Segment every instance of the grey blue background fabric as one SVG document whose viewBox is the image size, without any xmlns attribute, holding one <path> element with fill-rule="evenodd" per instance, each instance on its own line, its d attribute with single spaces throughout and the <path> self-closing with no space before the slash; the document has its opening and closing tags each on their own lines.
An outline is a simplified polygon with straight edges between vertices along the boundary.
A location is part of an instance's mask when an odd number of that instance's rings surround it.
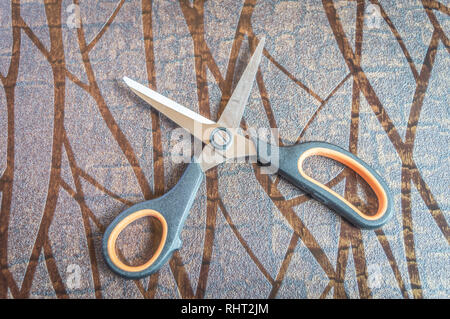
<svg viewBox="0 0 450 319">
<path fill-rule="evenodd" d="M 17 0 L 0 2 L 0 297 L 5 298 L 335 298 L 446 298 L 450 297 L 449 200 L 449 107 L 450 41 L 449 0 L 367 1 L 192 1 L 108 0 L 60 1 Z M 161 195 L 176 184 L 187 164 L 173 162 L 170 155 L 177 142 L 171 135 L 178 126 L 152 110 L 123 84 L 123 75 L 139 81 L 208 118 L 216 121 L 257 43 L 257 39 L 266 36 L 264 56 L 243 119 L 242 127 L 277 128 L 283 145 L 309 141 L 326 141 L 351 151 L 372 166 L 386 181 L 394 197 L 394 216 L 381 230 L 361 232 L 284 180 L 263 174 L 258 166 L 245 163 L 225 164 L 207 172 L 182 233 L 183 247 L 158 274 L 137 281 L 124 280 L 108 268 L 101 254 L 102 233 L 115 216 L 132 204 Z M 367 202 L 371 198 L 351 172 L 329 161 L 306 162 L 306 171 L 355 203 Z M 119 238 L 122 256 L 132 264 L 145 260 L 152 225 L 146 220 L 131 225 Z"/>
</svg>

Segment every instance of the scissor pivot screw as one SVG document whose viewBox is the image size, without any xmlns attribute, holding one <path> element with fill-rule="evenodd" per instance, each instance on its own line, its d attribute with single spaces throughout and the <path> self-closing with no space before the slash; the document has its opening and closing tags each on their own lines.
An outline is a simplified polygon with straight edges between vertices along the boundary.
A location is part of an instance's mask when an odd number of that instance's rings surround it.
<svg viewBox="0 0 450 319">
<path fill-rule="evenodd" d="M 211 133 L 210 138 L 210 142 L 213 146 L 215 148 L 221 150 L 225 150 L 228 148 L 232 141 L 232 136 L 230 132 L 227 128 L 223 127 L 216 127 Z"/>
</svg>

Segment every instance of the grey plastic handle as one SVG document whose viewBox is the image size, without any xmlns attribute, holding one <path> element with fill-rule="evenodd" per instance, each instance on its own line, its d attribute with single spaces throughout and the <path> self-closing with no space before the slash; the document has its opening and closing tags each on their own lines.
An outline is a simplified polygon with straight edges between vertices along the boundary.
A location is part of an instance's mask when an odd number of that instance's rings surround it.
<svg viewBox="0 0 450 319">
<path fill-rule="evenodd" d="M 179 181 L 169 192 L 158 198 L 136 204 L 128 208 L 116 217 L 106 230 L 103 237 L 102 249 L 104 257 L 109 267 L 118 274 L 126 278 L 132 279 L 136 279 L 148 276 L 157 271 L 170 259 L 174 251 L 179 249 L 182 244 L 180 236 L 183 226 L 195 198 L 204 176 L 202 169 L 198 163 L 192 162 L 188 166 Z M 126 218 L 143 210 L 152 210 L 160 213 L 163 217 L 167 225 L 167 233 L 164 245 L 156 260 L 147 268 L 140 271 L 127 271 L 119 267 L 114 261 L 108 250 L 108 243 L 110 243 L 110 236 L 114 229 Z"/>
<path fill-rule="evenodd" d="M 264 164 L 270 163 L 277 166 L 279 174 L 296 186 L 322 203 L 332 209 L 355 226 L 366 229 L 375 229 L 380 227 L 386 223 L 392 216 L 393 199 L 390 191 L 386 183 L 378 173 L 363 161 L 348 151 L 341 148 L 335 145 L 324 142 L 308 142 L 286 147 L 276 147 L 255 138 L 258 148 L 258 160 Z M 319 182 L 306 175 L 303 171 L 302 166 L 304 159 L 314 155 L 324 156 L 336 160 L 345 165 L 360 175 L 369 185 L 377 196 L 378 202 L 378 209 L 375 215 L 365 215 L 343 197 Z"/>
</svg>

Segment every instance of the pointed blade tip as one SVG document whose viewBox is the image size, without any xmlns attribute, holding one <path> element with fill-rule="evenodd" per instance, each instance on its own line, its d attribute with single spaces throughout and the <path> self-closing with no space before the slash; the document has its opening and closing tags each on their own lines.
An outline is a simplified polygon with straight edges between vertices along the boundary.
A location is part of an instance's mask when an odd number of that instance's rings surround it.
<svg viewBox="0 0 450 319">
<path fill-rule="evenodd" d="M 132 80 L 126 76 L 125 77 L 124 75 L 123 80 L 129 87 L 132 82 Z"/>
<path fill-rule="evenodd" d="M 142 86 L 144 86 L 138 82 L 135 81 L 125 76 L 126 77 L 123 77 L 124 82 L 133 90 L 136 90 L 140 92 L 142 90 Z"/>
<path fill-rule="evenodd" d="M 266 38 L 264 35 L 263 37 L 261 37 L 258 43 L 258 48 L 259 46 L 264 47 L 265 42 Z"/>
</svg>

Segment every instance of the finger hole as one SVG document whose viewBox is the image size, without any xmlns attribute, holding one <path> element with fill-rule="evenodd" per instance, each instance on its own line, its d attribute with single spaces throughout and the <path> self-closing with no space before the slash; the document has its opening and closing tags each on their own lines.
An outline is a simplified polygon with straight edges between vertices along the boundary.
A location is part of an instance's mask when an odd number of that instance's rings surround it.
<svg viewBox="0 0 450 319">
<path fill-rule="evenodd" d="M 134 221 L 125 227 L 120 233 L 116 241 L 116 252 L 121 261 L 128 266 L 138 266 L 143 264 L 149 260 L 155 254 L 161 240 L 163 228 L 160 222 L 154 217 L 146 216 Z"/>
<path fill-rule="evenodd" d="M 138 272 L 146 269 L 154 263 L 161 253 L 167 237 L 167 224 L 165 219 L 159 212 L 149 209 L 145 209 L 133 213 L 127 216 L 120 221 L 111 232 L 107 243 L 108 254 L 113 264 L 124 271 L 133 272 Z"/>
<path fill-rule="evenodd" d="M 363 214 L 369 216 L 374 216 L 378 210 L 378 201 L 375 193 L 367 182 L 359 175 L 345 165 L 334 159 L 319 155 L 311 155 L 305 159 L 302 166 L 305 174 L 316 181 L 333 190 L 353 205 Z M 347 192 L 345 187 L 339 187 L 345 185 L 343 181 L 348 178 L 349 182 L 346 186 Z"/>
<path fill-rule="evenodd" d="M 315 148 L 312 148 L 306 151 L 299 157 L 298 164 L 299 173 L 306 179 L 329 192 L 343 202 L 359 215 L 365 219 L 370 220 L 375 220 L 381 218 L 386 213 L 388 205 L 387 193 L 383 187 L 371 172 L 355 159 L 342 152 L 333 149 L 319 147 Z M 358 174 L 365 183 L 366 183 L 368 188 L 371 189 L 377 199 L 378 204 L 374 214 L 367 214 L 362 212 L 348 200 L 325 185 L 306 174 L 303 168 L 303 164 L 307 158 L 313 156 L 322 156 L 345 165 L 350 172 L 347 177 L 354 178 L 353 180 L 355 189 L 354 194 L 358 194 L 356 186 L 357 176 Z M 363 187 L 364 190 L 367 187 Z"/>
</svg>

